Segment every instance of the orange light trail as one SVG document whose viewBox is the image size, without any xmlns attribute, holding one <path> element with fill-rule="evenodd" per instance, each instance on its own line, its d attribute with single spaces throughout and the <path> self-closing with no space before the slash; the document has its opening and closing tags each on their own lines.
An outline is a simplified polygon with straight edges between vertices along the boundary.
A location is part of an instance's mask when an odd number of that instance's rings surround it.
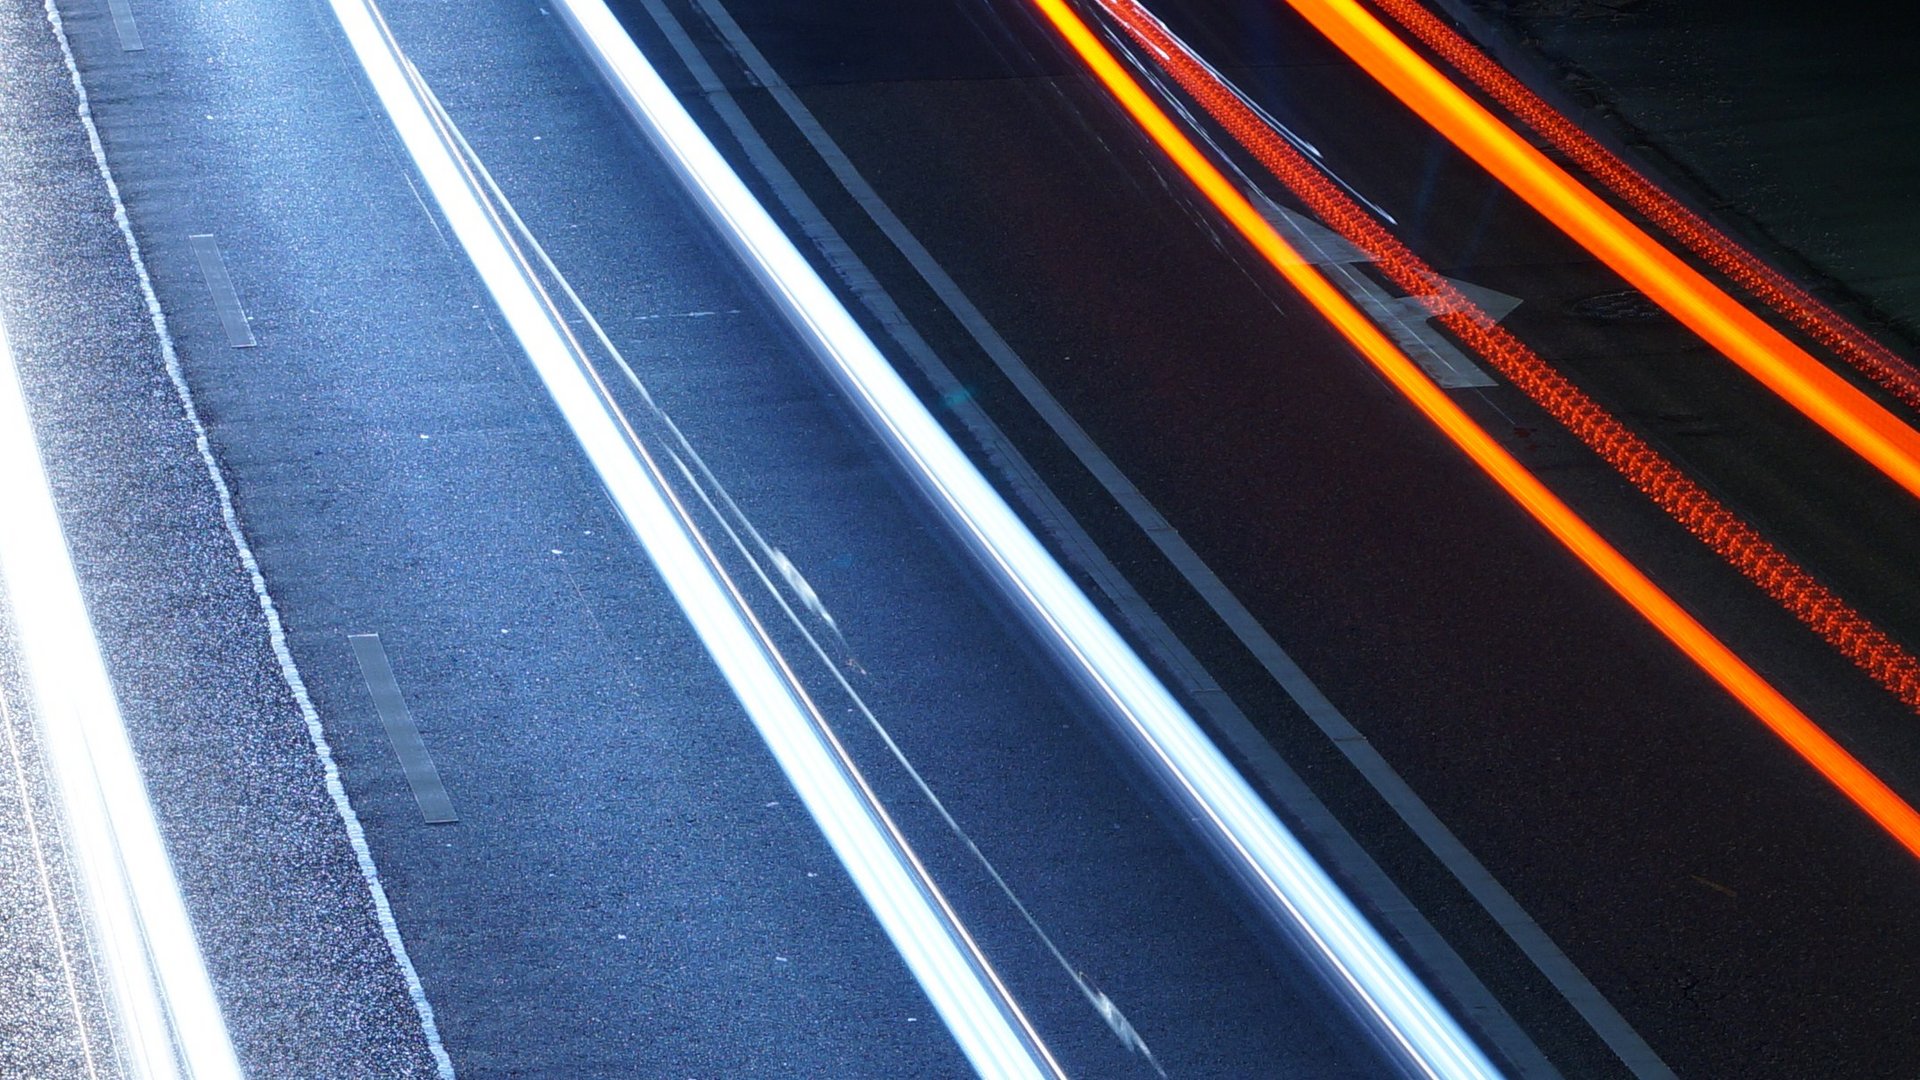
<svg viewBox="0 0 1920 1080">
<path fill-rule="evenodd" d="M 1920 496 L 1920 435 L 1708 281 L 1539 152 L 1447 78 L 1353 0 L 1285 0 L 1373 78 L 1553 224 L 1748 373 L 1908 491 Z"/>
<path fill-rule="evenodd" d="M 1920 371 L 1840 314 L 1752 254 L 1608 149 L 1415 0 L 1371 0 L 1377 6 L 1519 120 L 1531 127 L 1582 169 L 1659 228 L 1911 408 L 1920 409 Z"/>
<path fill-rule="evenodd" d="M 1633 565 L 1470 418 L 1335 287 L 1284 240 L 1232 182 L 1223 175 L 1165 113 L 1064 0 L 1031 0 L 1132 119 L 1262 256 L 1389 382 L 1512 498 L 1659 631 L 1912 854 L 1920 857 L 1920 815 Z"/>
<path fill-rule="evenodd" d="M 1424 298 L 1444 326 L 1712 551 L 1727 561 L 1776 602 L 1909 707 L 1920 711 L 1920 660 L 1799 565 L 1553 367 L 1419 257 L 1315 163 L 1298 150 L 1220 76 L 1136 0 L 1097 0 L 1098 4 L 1216 122 L 1323 221 L 1372 258 L 1389 279 L 1411 295 Z"/>
</svg>

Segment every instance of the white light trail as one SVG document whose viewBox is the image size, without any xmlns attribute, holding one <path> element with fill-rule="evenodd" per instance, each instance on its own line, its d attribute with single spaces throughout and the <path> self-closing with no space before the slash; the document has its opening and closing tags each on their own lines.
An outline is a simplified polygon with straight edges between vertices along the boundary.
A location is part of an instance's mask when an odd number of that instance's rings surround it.
<svg viewBox="0 0 1920 1080">
<path fill-rule="evenodd" d="M 329 0 L 351 47 L 439 208 L 607 490 L 876 917 L 977 1070 L 993 1077 L 1061 1076 L 1059 1067 L 904 842 L 832 744 L 819 717 L 675 499 L 656 465 L 625 428 L 476 179 L 461 159 L 452 133 L 440 125 L 384 21 L 370 0 Z"/>
<path fill-rule="evenodd" d="M 560 10 L 632 114 L 823 362 L 1011 595 L 1033 615 L 1060 652 L 1096 691 L 1126 732 L 1275 908 L 1311 943 L 1364 1014 L 1375 1017 L 1385 1038 L 1402 1049 L 1414 1069 L 1436 1077 L 1494 1077 L 1500 1074 L 1476 1044 L 1405 965 L 1029 531 L 935 420 L 698 127 L 601 0 L 556 0 Z"/>
<path fill-rule="evenodd" d="M 43 467 L 6 328 L 0 321 L 0 508 L 0 569 L 49 766 L 63 806 L 66 841 L 82 884 L 125 1064 L 141 1080 L 220 1080 L 242 1074 L 175 877 L 80 590 Z"/>
</svg>

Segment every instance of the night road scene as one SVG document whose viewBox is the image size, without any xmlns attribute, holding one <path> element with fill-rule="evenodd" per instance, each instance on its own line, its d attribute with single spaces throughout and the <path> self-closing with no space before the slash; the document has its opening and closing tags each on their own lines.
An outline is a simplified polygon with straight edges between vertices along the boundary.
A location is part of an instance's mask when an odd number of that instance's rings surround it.
<svg viewBox="0 0 1920 1080">
<path fill-rule="evenodd" d="M 992 1080 L 1909 1080 L 1920 1075 L 1920 263 L 1920 21 L 1888 5 L 1673 0 L 0 0 L 0 1080 L 714 1080 L 983 1077 Z"/>
</svg>

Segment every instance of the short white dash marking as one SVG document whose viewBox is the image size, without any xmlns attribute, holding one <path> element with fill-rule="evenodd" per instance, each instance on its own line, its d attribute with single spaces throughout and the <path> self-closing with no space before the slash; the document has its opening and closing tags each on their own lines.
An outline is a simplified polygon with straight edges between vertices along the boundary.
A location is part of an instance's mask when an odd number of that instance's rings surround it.
<svg viewBox="0 0 1920 1080">
<path fill-rule="evenodd" d="M 188 237 L 191 247 L 212 297 L 216 311 L 231 346 L 237 348 L 250 348 L 257 344 L 248 319 L 241 305 L 215 237 L 204 233 Z"/>
<path fill-rule="evenodd" d="M 143 51 L 144 45 L 132 12 L 129 0 L 108 0 L 108 5 L 115 31 L 124 52 Z"/>
</svg>

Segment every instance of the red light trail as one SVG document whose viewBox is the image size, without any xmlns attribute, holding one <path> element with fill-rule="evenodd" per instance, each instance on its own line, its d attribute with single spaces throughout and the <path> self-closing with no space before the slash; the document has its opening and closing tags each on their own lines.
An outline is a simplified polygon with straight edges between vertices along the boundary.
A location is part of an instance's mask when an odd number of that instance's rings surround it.
<svg viewBox="0 0 1920 1080">
<path fill-rule="evenodd" d="M 1757 380 L 1908 491 L 1920 496 L 1920 434 L 1805 352 L 1658 243 L 1547 158 L 1447 78 L 1353 0 L 1285 0 L 1378 83 L 1562 231 Z"/>
<path fill-rule="evenodd" d="M 1371 0 L 1379 8 L 1518 119 L 1530 126 L 1581 168 L 1668 235 L 1911 408 L 1920 409 L 1920 371 L 1797 284 L 1773 269 L 1610 151 L 1415 0 Z"/>
<path fill-rule="evenodd" d="M 1920 856 L 1920 814 L 1666 594 L 1479 426 L 1312 265 L 1292 248 L 1151 97 L 1065 0 L 1031 0 L 1129 116 L 1251 245 L 1396 389 L 1491 479 L 1645 619 L 1913 855 Z"/>
</svg>

